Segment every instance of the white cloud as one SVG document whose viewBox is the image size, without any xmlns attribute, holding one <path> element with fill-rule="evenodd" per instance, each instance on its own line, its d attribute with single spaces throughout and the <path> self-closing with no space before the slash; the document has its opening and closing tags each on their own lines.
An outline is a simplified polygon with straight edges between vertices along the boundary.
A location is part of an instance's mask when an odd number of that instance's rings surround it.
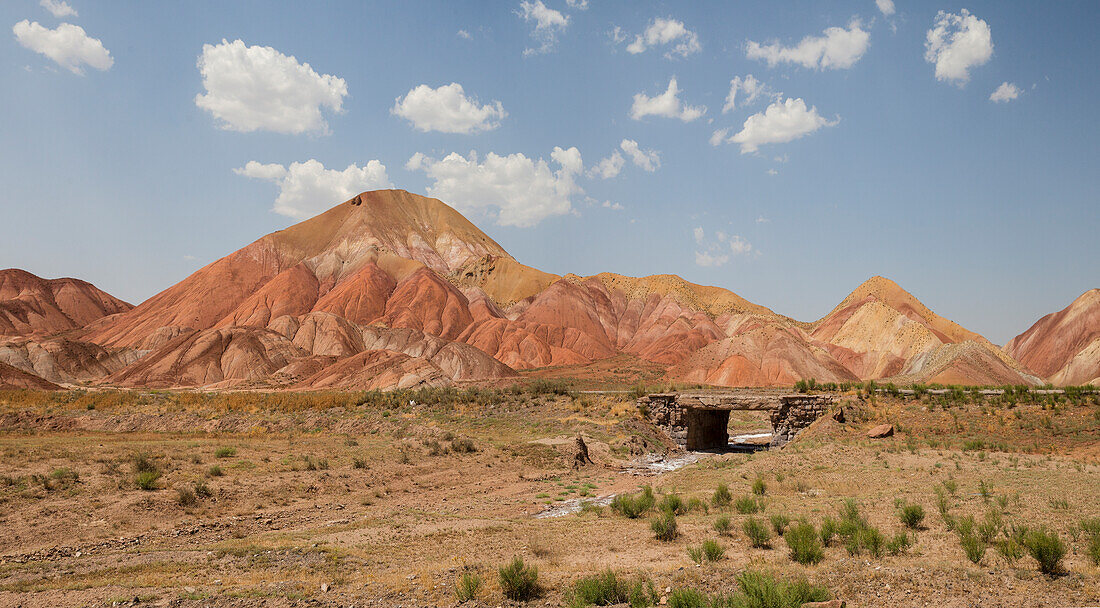
<svg viewBox="0 0 1100 608">
<path fill-rule="evenodd" d="M 581 11 L 587 10 L 589 6 L 588 0 L 566 0 L 567 6 L 571 9 Z"/>
<path fill-rule="evenodd" d="M 728 128 L 722 128 L 714 131 L 709 139 L 709 143 L 713 146 L 717 146 L 726 141 L 728 137 L 730 129 Z"/>
<path fill-rule="evenodd" d="M 771 220 L 761 215 L 756 218 L 755 222 L 759 224 L 764 223 L 769 223 Z"/>
<path fill-rule="evenodd" d="M 610 209 L 616 211 L 621 211 L 625 209 L 625 207 L 618 203 L 613 203 L 610 201 L 605 201 L 602 203 L 602 207 Z"/>
<path fill-rule="evenodd" d="M 766 172 L 769 176 L 775 176 L 779 174 L 778 170 L 777 170 L 773 168 L 769 168 Z"/>
<path fill-rule="evenodd" d="M 1004 82 L 990 95 L 990 100 L 997 103 L 1006 103 L 1016 99 L 1022 91 L 1014 83 Z"/>
<path fill-rule="evenodd" d="M 748 117 L 745 121 L 741 131 L 724 140 L 728 142 L 741 144 L 741 154 L 755 152 L 761 144 L 784 143 L 800 138 L 826 126 L 834 126 L 838 121 L 830 122 L 819 114 L 815 107 L 808 108 L 801 98 L 788 98 L 784 101 L 777 101 L 768 106 L 766 110 Z M 716 138 L 712 137 L 711 144 L 715 143 Z"/>
<path fill-rule="evenodd" d="M 621 171 L 625 163 L 624 157 L 616 150 L 611 155 L 600 160 L 595 166 L 590 169 L 589 174 L 590 177 L 599 177 L 603 179 L 610 179 L 616 177 Z"/>
<path fill-rule="evenodd" d="M 342 171 L 325 169 L 324 164 L 312 159 L 303 163 L 295 162 L 288 167 L 278 164 L 263 164 L 250 160 L 243 168 L 233 169 L 239 175 L 269 181 L 278 185 L 279 193 L 272 210 L 282 215 L 302 219 L 314 216 L 364 191 L 394 187 L 387 176 L 386 167 L 379 160 L 371 160 L 362 167 L 352 164 Z"/>
<path fill-rule="evenodd" d="M 329 131 L 322 113 L 324 107 L 335 113 L 342 112 L 342 100 L 347 94 L 346 82 L 334 75 L 318 75 L 308 63 L 299 63 L 295 57 L 285 55 L 270 47 L 248 46 L 239 39 L 231 43 L 223 39 L 219 45 L 205 44 L 197 63 L 206 93 L 195 96 L 196 105 L 212 114 L 224 129 L 245 132 L 261 130 L 292 134 Z"/>
<path fill-rule="evenodd" d="M 695 263 L 700 266 L 705 267 L 716 267 L 724 265 L 729 262 L 729 256 L 724 254 L 716 254 L 706 251 L 695 251 Z"/>
<path fill-rule="evenodd" d="M 896 11 L 895 5 L 893 0 L 875 0 L 876 5 L 878 9 L 883 15 L 888 17 L 893 15 Z"/>
<path fill-rule="evenodd" d="M 756 79 L 751 73 L 743 78 L 736 77 L 730 81 L 730 89 L 721 112 L 726 113 L 734 110 L 738 107 L 745 107 L 750 105 L 756 101 L 760 96 L 769 97 L 775 95 L 764 83 Z M 739 105 L 736 103 L 739 92 L 742 96 L 742 100 Z"/>
<path fill-rule="evenodd" d="M 63 0 L 40 0 L 40 5 L 52 14 L 56 18 L 60 18 L 68 16 L 77 17 L 78 13 L 73 7 Z"/>
<path fill-rule="evenodd" d="M 193 261 L 197 260 L 197 257 L 193 255 L 187 254 L 186 254 L 182 256 L 184 261 Z"/>
<path fill-rule="evenodd" d="M 12 26 L 13 32 L 17 40 L 23 47 L 46 56 L 75 74 L 82 75 L 84 65 L 103 71 L 108 70 L 113 64 L 113 59 L 100 40 L 89 37 L 83 28 L 67 23 L 62 23 L 55 29 L 49 29 L 36 22 L 24 20 Z"/>
<path fill-rule="evenodd" d="M 782 62 L 796 64 L 815 69 L 848 69 L 861 58 L 869 46 L 870 33 L 862 29 L 859 20 L 852 20 L 848 29 L 833 26 L 824 30 L 822 36 L 808 36 L 802 39 L 797 46 L 786 47 L 776 42 L 765 45 L 752 41 L 746 43 L 746 56 L 751 59 L 762 59 L 767 61 L 770 67 Z"/>
<path fill-rule="evenodd" d="M 608 37 L 612 40 L 613 44 L 617 45 L 621 43 L 626 40 L 627 36 L 623 31 L 620 26 L 614 26 L 613 29 L 608 32 Z"/>
<path fill-rule="evenodd" d="M 471 40 L 472 38 L 471 34 L 466 30 L 462 29 L 458 30 L 457 35 L 459 37 L 467 40 Z"/>
<path fill-rule="evenodd" d="M 412 171 L 422 170 L 434 183 L 427 188 L 428 194 L 451 204 L 463 212 L 483 211 L 493 216 L 498 224 L 530 228 L 547 217 L 569 214 L 572 210 L 572 196 L 584 193 L 574 179 L 584 171 L 580 153 L 574 146 L 566 150 L 556 146 L 550 156 L 561 167 L 555 171 L 551 170 L 549 163 L 541 158 L 536 160 L 519 153 L 502 156 L 489 152 L 482 161 L 474 151 L 465 157 L 453 152 L 439 161 L 419 153 L 410 158 L 405 167 Z"/>
<path fill-rule="evenodd" d="M 654 97 L 649 97 L 643 93 L 634 94 L 630 115 L 632 119 L 639 120 L 649 115 L 680 119 L 685 122 L 690 122 L 702 116 L 706 111 L 706 106 L 689 106 L 682 103 L 678 96 L 680 91 L 675 76 L 670 81 L 666 91 Z"/>
<path fill-rule="evenodd" d="M 532 47 L 525 49 L 524 55 L 546 53 L 552 50 L 556 44 L 559 34 L 565 31 L 571 18 L 558 11 L 547 7 L 541 0 L 523 0 L 520 5 L 520 9 L 515 12 L 527 23 L 535 22 L 535 27 L 531 35 L 540 45 L 536 48 Z"/>
<path fill-rule="evenodd" d="M 665 53 L 665 57 L 670 59 L 675 56 L 686 57 L 702 50 L 696 33 L 686 28 L 683 22 L 669 18 L 654 18 L 643 33 L 636 36 L 634 41 L 625 48 L 630 54 L 638 54 L 643 52 L 648 48 L 666 45 L 675 45 Z"/>
<path fill-rule="evenodd" d="M 959 14 L 948 13 L 944 11 L 939 11 L 932 29 L 927 30 L 925 60 L 935 64 L 935 77 L 941 81 L 952 81 L 960 86 L 968 82 L 970 68 L 985 64 L 992 57 L 993 47 L 990 28 L 986 22 L 969 13 L 966 9 L 962 9 Z"/>
<path fill-rule="evenodd" d="M 648 172 L 652 172 L 660 167 L 660 160 L 659 153 L 654 150 L 642 150 L 636 141 L 624 138 L 620 144 L 620 148 L 630 157 L 634 165 L 639 167 Z"/>
<path fill-rule="evenodd" d="M 695 252 L 696 264 L 705 267 L 717 267 L 728 263 L 731 255 L 747 255 L 754 252 L 753 245 L 739 235 L 728 235 L 724 232 L 718 230 L 712 238 L 708 238 L 703 227 L 696 227 L 693 231 L 694 242 L 700 247 Z"/>
<path fill-rule="evenodd" d="M 433 89 L 424 83 L 410 90 L 404 97 L 397 98 L 390 112 L 409 121 L 417 129 L 425 132 L 432 131 L 467 134 L 495 129 L 507 114 L 498 100 L 479 106 L 476 99 L 466 96 L 462 86 L 456 82 Z"/>
</svg>

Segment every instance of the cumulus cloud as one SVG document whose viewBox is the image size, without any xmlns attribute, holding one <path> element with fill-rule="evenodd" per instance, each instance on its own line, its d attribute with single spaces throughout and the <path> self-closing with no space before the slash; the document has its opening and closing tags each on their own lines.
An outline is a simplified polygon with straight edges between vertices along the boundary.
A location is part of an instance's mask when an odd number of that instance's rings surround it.
<svg viewBox="0 0 1100 608">
<path fill-rule="evenodd" d="M 608 37 L 611 39 L 613 44 L 617 45 L 621 43 L 627 39 L 627 35 L 625 34 L 620 26 L 614 26 L 608 33 Z"/>
<path fill-rule="evenodd" d="M 558 37 L 568 26 L 570 18 L 559 11 L 549 8 L 540 0 L 524 0 L 516 12 L 524 21 L 536 25 L 530 35 L 540 46 L 525 49 L 524 55 L 547 53 L 553 49 L 557 42 Z"/>
<path fill-rule="evenodd" d="M 702 50 L 696 33 L 686 28 L 683 22 L 669 18 L 654 18 L 643 33 L 636 36 L 633 42 L 625 48 L 630 54 L 639 54 L 652 47 L 669 45 L 673 46 L 664 54 L 667 59 L 675 56 L 686 57 Z"/>
<path fill-rule="evenodd" d="M 714 146 L 723 141 L 740 144 L 742 154 L 754 152 L 762 145 L 774 143 L 784 143 L 800 138 L 826 126 L 834 126 L 838 121 L 830 122 L 819 114 L 815 107 L 808 108 L 801 98 L 788 98 L 784 101 L 777 101 L 768 106 L 765 111 L 749 116 L 744 123 L 741 131 L 727 138 L 723 137 L 728 131 L 715 132 L 710 141 Z"/>
<path fill-rule="evenodd" d="M 679 95 L 680 91 L 675 76 L 670 81 L 666 91 L 651 98 L 644 93 L 634 94 L 630 115 L 632 119 L 639 120 L 649 115 L 673 118 L 677 118 L 685 122 L 690 122 L 702 116 L 706 111 L 706 106 L 689 106 L 681 102 Z"/>
<path fill-rule="evenodd" d="M 18 42 L 25 48 L 44 55 L 75 74 L 82 75 L 85 65 L 101 71 L 108 70 L 113 64 L 113 59 L 100 40 L 88 36 L 83 28 L 69 23 L 62 23 L 55 29 L 49 29 L 36 22 L 24 20 L 13 25 L 13 32 Z"/>
<path fill-rule="evenodd" d="M 847 29 L 839 27 L 831 27 L 824 30 L 822 36 L 807 36 L 794 46 L 784 46 L 777 42 L 764 45 L 753 41 L 746 42 L 746 56 L 751 59 L 763 59 L 771 66 L 781 63 L 791 63 L 814 69 L 847 69 L 856 63 L 866 51 L 870 42 L 870 33 L 862 29 L 860 20 L 853 20 Z"/>
<path fill-rule="evenodd" d="M 465 95 L 463 87 L 456 82 L 433 89 L 424 83 L 412 89 L 403 97 L 397 98 L 390 112 L 409 121 L 417 130 L 467 134 L 495 129 L 500 125 L 499 121 L 508 115 L 498 100 L 480 106 L 477 100 Z"/>
<path fill-rule="evenodd" d="M 326 108 L 335 113 L 342 112 L 342 100 L 347 94 L 346 82 L 334 75 L 318 75 L 308 63 L 299 63 L 295 57 L 285 55 L 270 47 L 247 46 L 240 39 L 228 43 L 224 38 L 218 45 L 205 44 L 197 62 L 206 92 L 195 97 L 195 104 L 218 119 L 222 129 L 244 132 L 263 130 L 291 134 L 310 132 L 328 133 L 328 125 L 321 111 Z"/>
<path fill-rule="evenodd" d="M 522 227 L 530 227 L 549 217 L 568 214 L 572 211 L 572 197 L 584 193 L 574 179 L 584 171 L 580 153 L 576 147 L 565 149 L 556 146 L 550 156 L 559 168 L 553 171 L 549 163 L 541 158 L 533 159 L 519 153 L 503 156 L 490 152 L 481 160 L 473 150 L 465 157 L 454 152 L 439 160 L 417 153 L 406 162 L 406 168 L 412 171 L 423 171 L 433 182 L 427 189 L 428 194 L 449 203 L 464 212 L 484 212 L 493 217 L 498 224 Z"/>
<path fill-rule="evenodd" d="M 620 144 L 620 148 L 630 157 L 633 164 L 648 172 L 652 172 L 660 167 L 660 160 L 659 153 L 653 149 L 646 150 L 642 149 L 636 141 L 624 138 Z"/>
<path fill-rule="evenodd" d="M 379 160 L 371 160 L 362 167 L 352 164 L 342 171 L 326 169 L 321 162 L 312 159 L 302 163 L 294 162 L 288 167 L 278 164 L 264 164 L 250 160 L 244 167 L 233 170 L 239 175 L 272 182 L 278 186 L 279 192 L 272 210 L 282 215 L 302 219 L 314 216 L 364 191 L 394 187 L 387 176 L 386 167 Z"/>
<path fill-rule="evenodd" d="M 927 30 L 925 48 L 925 58 L 927 62 L 935 64 L 935 77 L 941 81 L 951 81 L 960 86 L 968 82 L 970 69 L 987 63 L 992 56 L 993 47 L 990 27 L 986 22 L 969 13 L 967 9 L 962 9 L 959 14 L 948 13 L 944 11 L 939 12 L 931 29 Z"/>
<path fill-rule="evenodd" d="M 566 4 L 570 9 L 582 11 L 587 10 L 589 6 L 588 0 L 566 0 Z"/>
<path fill-rule="evenodd" d="M 616 177 L 621 171 L 625 163 L 625 159 L 620 152 L 616 150 L 609 156 L 602 159 L 594 166 L 589 170 L 589 177 L 599 177 L 603 179 L 610 179 Z"/>
<path fill-rule="evenodd" d="M 722 111 L 724 113 L 730 112 L 734 110 L 738 107 L 745 107 L 751 105 L 760 97 L 769 97 L 775 94 L 763 83 L 755 78 L 752 74 L 748 74 L 743 80 L 741 77 L 736 77 L 730 81 L 730 89 L 725 101 Z M 739 94 L 741 94 L 742 99 L 739 105 L 736 102 Z"/>
<path fill-rule="evenodd" d="M 876 5 L 878 9 L 883 15 L 888 17 L 893 15 L 896 11 L 894 1 L 892 0 L 875 0 Z"/>
<path fill-rule="evenodd" d="M 457 36 L 466 40 L 471 40 L 472 36 L 467 30 L 461 29 L 457 31 Z"/>
<path fill-rule="evenodd" d="M 1016 99 L 1022 91 L 1014 83 L 1004 82 L 990 95 L 990 100 L 997 103 L 1006 103 Z"/>
<path fill-rule="evenodd" d="M 68 16 L 77 17 L 78 13 L 73 7 L 63 0 L 40 0 L 40 5 L 52 14 L 56 18 L 60 18 Z"/>
<path fill-rule="evenodd" d="M 724 232 L 718 230 L 713 237 L 708 237 L 703 227 L 696 227 L 693 231 L 693 237 L 696 244 L 695 259 L 697 265 L 707 267 L 717 267 L 728 263 L 731 255 L 748 255 L 754 252 L 752 244 L 739 235 L 728 235 Z"/>
<path fill-rule="evenodd" d="M 605 200 L 602 204 L 602 207 L 615 211 L 621 211 L 625 209 L 625 207 L 618 203 L 613 203 L 610 201 Z"/>
</svg>

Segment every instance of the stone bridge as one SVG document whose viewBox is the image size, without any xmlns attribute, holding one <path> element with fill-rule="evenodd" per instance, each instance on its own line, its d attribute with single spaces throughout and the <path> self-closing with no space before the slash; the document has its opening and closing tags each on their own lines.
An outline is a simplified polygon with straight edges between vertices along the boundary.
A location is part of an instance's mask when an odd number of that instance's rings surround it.
<svg viewBox="0 0 1100 608">
<path fill-rule="evenodd" d="M 826 413 L 837 399 L 831 395 L 747 393 L 743 392 L 697 392 L 693 393 L 660 393 L 647 395 L 638 399 L 639 409 L 645 413 L 652 422 L 664 430 L 678 445 L 688 450 L 725 449 L 729 440 L 727 429 L 730 413 L 734 410 L 769 411 L 773 432 L 770 447 L 782 447 L 798 432 Z"/>
</svg>

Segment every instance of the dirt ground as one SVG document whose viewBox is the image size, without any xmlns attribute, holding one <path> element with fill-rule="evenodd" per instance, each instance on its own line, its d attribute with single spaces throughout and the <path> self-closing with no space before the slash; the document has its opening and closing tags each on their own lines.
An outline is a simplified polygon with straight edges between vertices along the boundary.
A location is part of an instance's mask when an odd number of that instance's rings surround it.
<svg viewBox="0 0 1100 608">
<path fill-rule="evenodd" d="M 915 399 L 845 400 L 847 423 L 824 417 L 783 449 L 750 453 L 701 454 L 683 469 L 644 473 L 636 461 L 644 452 L 663 453 L 668 446 L 641 418 L 627 395 L 510 394 L 504 399 L 470 398 L 460 403 L 416 402 L 285 409 L 257 397 L 251 407 L 185 406 L 154 396 L 121 397 L 95 408 L 55 395 L 0 394 L 0 606 L 441 606 L 457 606 L 454 585 L 463 572 L 478 572 L 485 584 L 473 605 L 504 606 L 496 569 L 516 556 L 537 567 L 544 593 L 530 605 L 560 606 L 572 582 L 606 568 L 651 579 L 659 595 L 684 586 L 729 592 L 744 569 L 765 570 L 784 578 L 805 576 L 853 606 L 1084 606 L 1100 604 L 1100 569 L 1089 560 L 1081 520 L 1100 517 L 1100 406 L 1092 403 L 1048 409 L 1033 404 L 1004 408 L 974 402 L 945 409 Z M 747 517 L 731 507 L 696 509 L 678 517 L 679 537 L 667 542 L 656 540 L 649 524 L 653 513 L 631 520 L 603 506 L 555 517 L 539 517 L 545 510 L 636 491 L 642 486 L 709 504 L 715 488 L 725 483 L 735 499 L 749 495 L 757 478 L 764 482 L 762 521 L 777 513 L 819 524 L 853 497 L 868 521 L 890 536 L 902 529 L 896 501 L 921 504 L 927 515 L 912 547 L 899 555 L 852 555 L 840 544 L 826 547 L 824 561 L 808 567 L 792 562 L 783 538 L 773 538 L 769 549 L 752 549 L 741 527 Z M 956 517 L 996 511 L 1004 522 L 1053 529 L 1068 546 L 1061 576 L 1040 575 L 1031 556 L 1010 564 L 991 546 L 977 565 L 970 562 L 937 509 L 937 486 Z M 726 549 L 721 560 L 697 566 L 686 549 L 714 538 Z M 731 419 L 731 432 L 752 432 L 768 425 L 757 413 Z M 573 469 L 574 437 L 585 436 L 594 464 Z M 883 422 L 896 425 L 893 438 L 868 440 L 866 429 Z M 725 513 L 733 522 L 729 534 L 715 532 L 714 521 Z"/>
</svg>

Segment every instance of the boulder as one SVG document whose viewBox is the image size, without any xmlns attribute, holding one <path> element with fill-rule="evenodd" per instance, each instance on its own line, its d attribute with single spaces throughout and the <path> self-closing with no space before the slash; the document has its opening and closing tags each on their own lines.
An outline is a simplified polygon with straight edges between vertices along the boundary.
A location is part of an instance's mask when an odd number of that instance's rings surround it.
<svg viewBox="0 0 1100 608">
<path fill-rule="evenodd" d="M 890 437 L 894 434 L 894 427 L 890 424 L 881 424 L 870 429 L 867 433 L 867 437 L 874 439 Z"/>
</svg>

